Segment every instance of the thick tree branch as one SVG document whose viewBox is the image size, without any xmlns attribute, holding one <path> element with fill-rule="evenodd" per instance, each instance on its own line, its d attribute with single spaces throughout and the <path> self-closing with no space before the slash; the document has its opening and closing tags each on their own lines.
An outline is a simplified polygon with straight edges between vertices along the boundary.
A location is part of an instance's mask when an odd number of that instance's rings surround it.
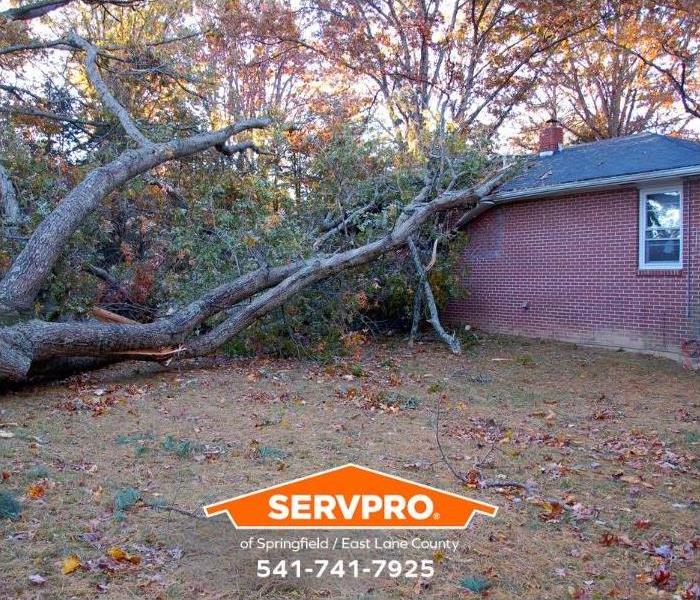
<svg viewBox="0 0 700 600">
<path fill-rule="evenodd" d="M 0 22 L 6 22 L 22 20 L 31 20 L 42 16 L 75 2 L 75 0 L 40 0 L 1 12 L 0 13 Z M 86 4 L 96 6 L 104 6 L 108 5 L 126 7 L 131 7 L 143 2 L 143 0 L 82 0 Z"/>
<path fill-rule="evenodd" d="M 111 92 L 99 73 L 96 61 L 98 53 L 98 49 L 73 31 L 68 38 L 86 52 L 86 70 L 91 83 L 98 93 L 104 106 L 117 117 L 126 133 L 141 146 L 149 146 L 153 143 L 140 131 L 128 111 L 117 100 Z"/>
<path fill-rule="evenodd" d="M 36 41 L 23 44 L 18 44 L 7 46 L 0 48 L 0 56 L 15 53 L 39 50 L 50 49 L 50 48 L 69 51 L 77 49 L 69 40 L 63 39 L 54 39 L 56 40 Z"/>
<path fill-rule="evenodd" d="M 185 355 L 205 354 L 217 348 L 254 322 L 257 319 L 278 307 L 298 292 L 306 287 L 344 270 L 365 264 L 405 244 L 411 235 L 432 216 L 439 212 L 472 204 L 492 191 L 506 176 L 511 169 L 506 169 L 483 183 L 468 189 L 455 191 L 449 190 L 442 193 L 432 201 L 428 201 L 432 185 L 426 185 L 411 203 L 404 210 L 391 231 L 377 240 L 356 248 L 328 256 L 317 256 L 305 261 L 305 265 L 296 272 L 262 294 L 208 333 L 189 344 Z"/>
<path fill-rule="evenodd" d="M 215 149 L 222 154 L 229 157 L 244 152 L 249 149 L 250 149 L 259 154 L 267 154 L 262 150 L 253 142 L 249 140 L 246 140 L 232 145 L 224 144 L 219 144 L 215 146 Z"/>
<path fill-rule="evenodd" d="M 7 22 L 21 20 L 29 20 L 40 17 L 69 4 L 75 0 L 44 0 L 9 9 L 0 13 L 0 22 Z"/>
<path fill-rule="evenodd" d="M 303 266 L 305 262 L 296 262 L 279 267 L 258 269 L 213 289 L 172 315 L 150 323 L 138 324 L 107 324 L 95 321 L 59 323 L 49 323 L 37 320 L 10 327 L 0 328 L 0 379 L 21 380 L 26 377 L 33 363 L 68 357 L 141 358 L 148 360 L 147 356 L 141 357 L 127 354 L 136 350 L 161 347 L 180 343 L 188 333 L 212 316 L 228 309 L 245 299 L 281 282 Z"/>
<path fill-rule="evenodd" d="M 102 127 L 106 127 L 108 123 L 99 121 L 87 120 L 72 117 L 35 109 L 6 106 L 0 106 L 0 113 L 15 115 L 20 115 L 41 118 L 53 121 L 72 123 L 77 126 Z"/>
<path fill-rule="evenodd" d="M 22 220 L 21 208 L 17 199 L 14 186 L 6 170 L 0 162 L 0 208 L 1 206 L 5 232 L 8 236 L 16 234 L 16 227 Z"/>
<path fill-rule="evenodd" d="M 409 346 L 413 346 L 418 336 L 420 323 L 423 312 L 423 289 L 419 280 L 415 290 L 412 317 L 412 323 L 409 338 Z"/>
<path fill-rule="evenodd" d="M 230 137 L 247 130 L 266 127 L 271 123 L 270 119 L 260 118 L 241 122 L 222 129 L 181 139 L 177 139 L 125 151 L 115 159 L 89 173 L 58 205 L 39 225 L 0 283 L 0 313 L 29 308 L 50 272 L 68 240 L 91 212 L 95 210 L 106 196 L 128 181 L 167 161 L 192 155 L 224 142 Z"/>
</svg>

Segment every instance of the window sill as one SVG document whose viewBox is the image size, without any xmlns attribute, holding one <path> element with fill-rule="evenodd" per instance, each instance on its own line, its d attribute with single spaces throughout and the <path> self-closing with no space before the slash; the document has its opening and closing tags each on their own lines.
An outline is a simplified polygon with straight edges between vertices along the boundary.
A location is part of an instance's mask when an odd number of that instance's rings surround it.
<svg viewBox="0 0 700 600">
<path fill-rule="evenodd" d="M 682 277 L 685 273 L 685 269 L 666 269 L 661 268 L 657 269 L 638 269 L 638 276 L 647 277 Z"/>
</svg>

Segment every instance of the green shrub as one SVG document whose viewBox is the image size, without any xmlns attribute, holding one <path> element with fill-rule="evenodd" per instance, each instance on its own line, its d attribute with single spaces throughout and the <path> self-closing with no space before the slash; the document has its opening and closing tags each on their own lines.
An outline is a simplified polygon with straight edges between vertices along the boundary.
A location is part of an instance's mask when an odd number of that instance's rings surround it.
<svg viewBox="0 0 700 600">
<path fill-rule="evenodd" d="M 22 509 L 20 504 L 9 491 L 0 491 L 0 519 L 15 519 L 19 517 Z"/>
</svg>

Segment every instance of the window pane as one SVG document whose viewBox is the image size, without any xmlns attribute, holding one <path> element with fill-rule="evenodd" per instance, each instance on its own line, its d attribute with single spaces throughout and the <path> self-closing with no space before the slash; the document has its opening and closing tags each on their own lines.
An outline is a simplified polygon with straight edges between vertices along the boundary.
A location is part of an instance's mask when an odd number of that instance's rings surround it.
<svg viewBox="0 0 700 600">
<path fill-rule="evenodd" d="M 671 229 L 655 228 L 653 229 L 648 229 L 646 235 L 647 239 L 680 239 L 680 229 Z"/>
<path fill-rule="evenodd" d="M 680 194 L 676 192 L 668 193 L 651 193 L 646 196 L 646 227 L 680 228 L 680 222 L 681 218 L 680 211 Z"/>
<path fill-rule="evenodd" d="M 680 240 L 651 240 L 645 242 L 645 263 L 675 263 L 679 262 L 680 256 Z"/>
</svg>

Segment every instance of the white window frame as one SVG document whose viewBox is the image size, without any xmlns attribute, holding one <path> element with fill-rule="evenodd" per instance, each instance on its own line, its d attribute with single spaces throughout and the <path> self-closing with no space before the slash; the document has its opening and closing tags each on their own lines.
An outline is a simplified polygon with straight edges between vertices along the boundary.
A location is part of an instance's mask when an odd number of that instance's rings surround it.
<svg viewBox="0 0 700 600">
<path fill-rule="evenodd" d="M 671 182 L 666 184 L 649 187 L 640 188 L 639 193 L 639 225 L 638 248 L 638 264 L 640 270 L 681 270 L 683 267 L 683 246 L 684 230 L 683 207 L 684 202 L 683 195 L 683 186 L 681 182 Z M 679 197 L 680 223 L 679 224 L 680 231 L 679 260 L 676 262 L 655 262 L 647 263 L 645 260 L 645 255 L 647 204 L 647 196 L 654 193 L 677 193 Z"/>
</svg>

